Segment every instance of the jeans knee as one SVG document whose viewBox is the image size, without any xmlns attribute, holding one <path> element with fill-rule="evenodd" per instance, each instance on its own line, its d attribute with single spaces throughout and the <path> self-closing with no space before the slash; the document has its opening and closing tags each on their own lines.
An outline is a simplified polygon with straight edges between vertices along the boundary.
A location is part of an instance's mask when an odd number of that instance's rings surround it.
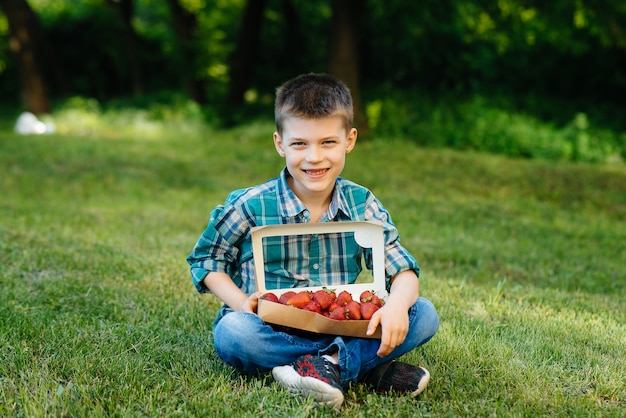
<svg viewBox="0 0 626 418">
<path fill-rule="evenodd" d="M 243 342 L 253 333 L 246 324 L 248 315 L 254 315 L 240 312 L 232 312 L 223 316 L 215 326 L 214 331 L 214 343 L 217 354 L 224 359 L 225 353 L 231 351 L 233 346 L 246 344 Z"/>
<path fill-rule="evenodd" d="M 430 340 L 436 333 L 440 324 L 439 316 L 433 303 L 429 300 L 420 296 L 415 304 L 416 312 L 416 319 L 419 324 L 420 332 L 426 339 L 426 341 Z"/>
</svg>

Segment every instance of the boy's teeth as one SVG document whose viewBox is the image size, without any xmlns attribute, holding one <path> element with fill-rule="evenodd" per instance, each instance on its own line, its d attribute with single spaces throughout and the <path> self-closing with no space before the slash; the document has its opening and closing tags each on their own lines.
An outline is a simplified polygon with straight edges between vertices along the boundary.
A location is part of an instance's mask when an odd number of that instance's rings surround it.
<svg viewBox="0 0 626 418">
<path fill-rule="evenodd" d="M 319 169 L 321 170 L 308 170 L 306 171 L 310 173 L 311 174 L 320 174 L 324 172 L 326 170 L 322 169 Z"/>
</svg>

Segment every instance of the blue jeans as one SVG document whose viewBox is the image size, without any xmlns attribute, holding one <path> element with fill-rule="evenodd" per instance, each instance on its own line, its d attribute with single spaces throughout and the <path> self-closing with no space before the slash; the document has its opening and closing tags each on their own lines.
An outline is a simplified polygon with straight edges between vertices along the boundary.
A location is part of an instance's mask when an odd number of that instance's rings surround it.
<svg viewBox="0 0 626 418">
<path fill-rule="evenodd" d="M 376 355 L 380 342 L 376 339 L 335 336 L 300 332 L 267 324 L 255 314 L 235 311 L 223 306 L 214 325 L 214 342 L 216 350 L 221 359 L 232 366 L 245 372 L 266 372 L 277 366 L 289 364 L 301 356 L 307 354 L 320 355 L 338 352 L 342 386 L 347 387 L 350 382 L 357 381 L 378 365 L 399 357 L 430 340 L 437 331 L 439 324 L 438 315 L 432 303 L 421 296 L 409 310 L 409 330 L 404 342 L 395 348 L 387 357 L 381 358 Z"/>
</svg>

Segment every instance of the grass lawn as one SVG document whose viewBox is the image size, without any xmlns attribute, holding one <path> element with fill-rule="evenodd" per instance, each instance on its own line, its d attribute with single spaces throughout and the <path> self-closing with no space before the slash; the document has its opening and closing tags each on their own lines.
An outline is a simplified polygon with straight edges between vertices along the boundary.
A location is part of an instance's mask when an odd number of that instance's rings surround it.
<svg viewBox="0 0 626 418">
<path fill-rule="evenodd" d="M 195 294 L 185 259 L 208 220 L 210 210 L 233 189 L 256 184 L 277 175 L 283 164 L 272 148 L 270 124 L 257 124 L 229 131 L 209 131 L 202 135 L 129 136 L 123 135 L 22 137 L 3 132 L 0 139 L 0 416 L 314 416 L 385 417 L 406 416 L 624 416 L 626 409 L 626 168 L 622 165 L 606 166 L 509 159 L 488 155 L 418 148 L 404 143 L 362 142 L 349 157 L 344 176 L 371 188 L 393 215 L 404 242 L 422 266 L 421 292 L 440 310 L 441 328 L 433 340 L 403 359 L 426 366 L 433 375 L 428 389 L 417 399 L 394 395 L 376 395 L 356 386 L 348 392 L 341 412 L 312 407 L 311 402 L 291 397 L 268 376 L 243 376 L 221 363 L 212 346 L 211 324 L 220 303 L 212 296 Z"/>
</svg>

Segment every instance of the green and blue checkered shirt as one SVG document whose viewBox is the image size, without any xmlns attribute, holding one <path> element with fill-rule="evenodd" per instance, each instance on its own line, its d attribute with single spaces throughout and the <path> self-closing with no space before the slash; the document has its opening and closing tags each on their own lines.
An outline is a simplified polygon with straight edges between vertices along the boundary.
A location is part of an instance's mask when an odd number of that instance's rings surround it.
<svg viewBox="0 0 626 418">
<path fill-rule="evenodd" d="M 202 282 L 209 272 L 225 272 L 247 294 L 253 293 L 256 289 L 251 237 L 251 228 L 258 226 L 309 222 L 309 214 L 306 208 L 290 189 L 287 183 L 288 172 L 285 167 L 279 177 L 257 186 L 232 192 L 227 198 L 225 204 L 217 206 L 211 213 L 208 225 L 187 259 L 195 288 L 202 293 L 209 291 Z M 361 260 L 369 267 L 371 255 L 356 244 L 351 234 L 322 234 L 266 238 L 264 249 L 267 289 L 277 288 L 311 286 L 335 286 L 354 282 L 362 269 Z M 419 275 L 419 267 L 413 256 L 400 244 L 397 230 L 385 208 L 368 189 L 340 177 L 337 180 L 329 208 L 319 222 L 378 220 L 382 222 L 385 236 L 385 272 L 388 288 L 390 279 L 402 271 L 413 270 Z"/>
</svg>

